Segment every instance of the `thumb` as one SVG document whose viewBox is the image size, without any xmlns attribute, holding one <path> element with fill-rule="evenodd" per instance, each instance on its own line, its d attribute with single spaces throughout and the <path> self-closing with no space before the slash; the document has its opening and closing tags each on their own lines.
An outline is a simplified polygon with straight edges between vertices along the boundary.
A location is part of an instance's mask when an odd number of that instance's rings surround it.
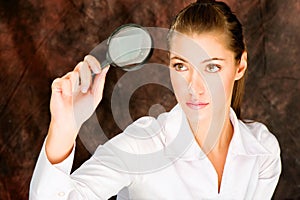
<svg viewBox="0 0 300 200">
<path fill-rule="evenodd" d="M 95 76 L 94 81 L 92 88 L 92 93 L 94 96 L 95 107 L 96 106 L 97 106 L 101 100 L 103 95 L 104 86 L 106 75 L 108 71 L 110 66 L 106 66 L 100 73 Z"/>
</svg>

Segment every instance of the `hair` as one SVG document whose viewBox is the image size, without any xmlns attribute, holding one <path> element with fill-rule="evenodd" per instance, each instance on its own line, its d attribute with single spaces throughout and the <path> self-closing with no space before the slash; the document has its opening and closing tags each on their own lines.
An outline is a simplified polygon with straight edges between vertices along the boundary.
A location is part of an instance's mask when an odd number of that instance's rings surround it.
<svg viewBox="0 0 300 200">
<path fill-rule="evenodd" d="M 240 63 L 242 55 L 246 50 L 246 47 L 243 34 L 243 29 L 241 24 L 235 14 L 231 10 L 229 6 L 226 3 L 213 0 L 199 0 L 196 2 L 191 4 L 179 12 L 176 16 L 172 23 L 170 28 L 170 32 L 168 37 L 169 41 L 173 31 L 177 31 L 186 34 L 191 34 L 195 33 L 198 34 L 210 32 L 219 32 L 224 33 L 227 38 L 227 46 L 234 54 L 237 65 Z M 241 107 L 242 99 L 244 92 L 245 78 L 245 74 L 241 79 L 237 80 L 234 84 L 232 97 L 231 102 L 231 106 L 234 110 L 238 118 L 241 119 Z"/>
</svg>

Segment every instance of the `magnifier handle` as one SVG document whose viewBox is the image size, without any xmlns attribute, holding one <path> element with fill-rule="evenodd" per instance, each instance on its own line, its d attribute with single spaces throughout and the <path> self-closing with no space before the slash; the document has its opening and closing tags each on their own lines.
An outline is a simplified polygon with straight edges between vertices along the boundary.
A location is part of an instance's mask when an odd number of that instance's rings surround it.
<svg viewBox="0 0 300 200">
<path fill-rule="evenodd" d="M 110 66 L 110 62 L 108 60 L 104 60 L 104 61 L 100 63 L 102 69 L 108 66 L 109 64 Z"/>
<path fill-rule="evenodd" d="M 109 65 L 110 65 L 110 62 L 108 60 L 104 60 L 104 61 L 100 63 L 101 68 L 103 69 Z M 91 75 L 92 73 L 92 78 L 93 80 L 96 75 L 92 70 Z"/>
<path fill-rule="evenodd" d="M 109 65 L 110 63 L 111 65 L 110 59 L 107 59 L 107 54 L 105 59 L 105 56 L 103 59 L 103 52 L 102 47 L 103 49 L 103 45 L 102 43 L 98 45 L 88 54 L 90 55 L 97 59 L 97 60 L 100 64 L 102 69 Z"/>
</svg>

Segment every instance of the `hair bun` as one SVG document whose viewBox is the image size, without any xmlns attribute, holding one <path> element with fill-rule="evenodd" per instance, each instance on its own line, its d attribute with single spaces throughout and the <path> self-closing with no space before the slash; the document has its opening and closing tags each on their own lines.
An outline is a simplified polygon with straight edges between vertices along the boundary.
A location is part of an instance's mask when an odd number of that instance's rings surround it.
<svg viewBox="0 0 300 200">
<path fill-rule="evenodd" d="M 214 3 L 217 1 L 213 0 L 197 0 L 196 4 L 197 3 L 199 3 L 202 4 L 200 3 L 205 4 L 210 3 Z"/>
</svg>

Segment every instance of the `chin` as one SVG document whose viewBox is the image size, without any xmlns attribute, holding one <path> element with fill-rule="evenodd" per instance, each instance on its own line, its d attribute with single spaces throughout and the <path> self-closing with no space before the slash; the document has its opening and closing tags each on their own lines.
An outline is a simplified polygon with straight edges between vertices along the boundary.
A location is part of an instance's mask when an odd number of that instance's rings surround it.
<svg viewBox="0 0 300 200">
<path fill-rule="evenodd" d="M 196 122 L 204 120 L 210 119 L 211 113 L 211 109 L 209 109 L 209 106 L 204 108 L 194 108 L 190 106 L 185 105 L 181 105 L 182 108 L 186 116 L 189 120 L 190 121 Z"/>
</svg>

